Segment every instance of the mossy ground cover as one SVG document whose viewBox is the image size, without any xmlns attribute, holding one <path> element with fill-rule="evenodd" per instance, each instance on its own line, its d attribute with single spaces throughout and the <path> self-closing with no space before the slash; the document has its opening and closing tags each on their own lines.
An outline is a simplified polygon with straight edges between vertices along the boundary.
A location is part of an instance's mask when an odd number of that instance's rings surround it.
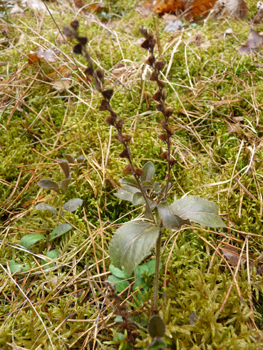
<svg viewBox="0 0 263 350">
<path fill-rule="evenodd" d="M 218 203 L 227 228 L 216 231 L 194 227 L 183 228 L 179 233 L 169 232 L 163 238 L 163 248 L 160 288 L 160 312 L 166 324 L 166 340 L 169 349 L 260 349 L 263 345 L 261 332 L 263 307 L 261 266 L 262 240 L 262 131 L 263 77 L 261 51 L 243 58 L 235 51 L 245 42 L 250 29 L 249 22 L 243 22 L 227 16 L 213 18 L 193 24 L 185 23 L 183 32 L 168 34 L 163 31 L 165 24 L 152 17 L 144 19 L 135 11 L 136 1 L 105 3 L 107 15 L 115 27 L 79 12 L 69 3 L 47 3 L 60 29 L 76 18 L 81 22 L 81 34 L 88 36 L 90 53 L 96 64 L 106 70 L 105 86 L 114 86 L 113 108 L 124 120 L 125 130 L 133 135 L 132 152 L 137 167 L 152 159 L 157 168 L 156 179 L 161 182 L 165 180 L 166 168 L 160 155 L 165 149 L 158 137 L 161 116 L 157 113 L 150 96 L 157 89 L 147 77 L 144 63 L 146 55 L 137 42 L 141 37 L 138 28 L 141 23 L 159 35 L 162 50 L 160 54 L 166 63 L 167 103 L 176 110 L 172 116 L 174 132 L 172 154 L 178 161 L 172 172 L 171 198 L 191 194 L 198 195 Z M 118 200 L 113 194 L 118 187 L 126 162 L 118 157 L 121 150 L 114 140 L 111 129 L 104 121 L 108 115 L 99 111 L 101 98 L 89 82 L 84 82 L 81 73 L 86 64 L 82 57 L 72 55 L 72 43 L 60 41 L 58 29 L 49 14 L 43 16 L 27 9 L 23 15 L 2 17 L 1 61 L 6 63 L 1 66 L 1 137 L 0 186 L 1 190 L 0 293 L 0 346 L 5 347 L 35 349 L 128 349 L 125 339 L 121 339 L 111 304 L 107 298 L 106 282 L 109 270 L 108 246 L 114 231 L 122 223 L 139 215 L 132 206 Z M 83 199 L 83 206 L 73 213 L 67 213 L 64 218 L 74 229 L 52 242 L 42 241 L 27 249 L 21 245 L 21 238 L 27 234 L 40 232 L 46 236 L 61 222 L 50 213 L 35 211 L 34 207 L 39 201 L 54 205 L 76 197 Z M 68 192 L 60 198 L 55 194 L 39 188 L 36 183 L 42 178 L 62 181 L 62 174 L 55 160 L 63 157 L 63 153 L 85 156 L 83 164 L 73 165 L 72 180 Z M 146 326 L 150 313 L 152 293 L 151 287 L 145 296 L 128 288 L 123 294 L 131 310 L 142 310 L 135 320 L 141 335 L 136 348 L 145 349 L 150 341 Z M 28 64 L 28 54 L 41 46 L 45 50 L 56 45 L 62 51 L 55 63 L 44 60 L 39 64 Z M 63 69 L 70 71 L 68 88 L 57 90 L 47 75 Z M 223 245 L 234 246 L 244 257 L 236 268 L 237 260 L 227 260 L 220 249 Z M 46 253 L 56 248 L 59 253 L 52 266 L 45 266 Z M 197 47 L 194 40 L 199 35 L 208 48 Z M 14 274 L 9 267 L 11 261 L 19 265 L 19 271 Z M 251 18 L 257 9 L 251 0 L 248 4 Z M 229 28 L 233 28 L 233 34 L 224 33 Z M 152 286 L 152 277 L 148 276 L 147 283 Z M 263 25 L 259 25 L 256 30 L 263 31 Z M 178 42 L 178 49 L 172 52 Z"/>
</svg>

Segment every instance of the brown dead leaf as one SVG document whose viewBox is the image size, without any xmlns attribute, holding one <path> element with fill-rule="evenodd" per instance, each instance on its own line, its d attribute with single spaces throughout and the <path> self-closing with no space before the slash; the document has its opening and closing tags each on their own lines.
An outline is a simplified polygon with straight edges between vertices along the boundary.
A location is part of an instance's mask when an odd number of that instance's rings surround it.
<svg viewBox="0 0 263 350">
<path fill-rule="evenodd" d="M 222 248 L 220 246 L 220 249 L 223 253 L 224 257 L 228 260 L 233 267 L 235 267 L 237 266 L 240 259 L 240 251 L 235 247 L 231 245 L 228 245 Z M 246 259 L 242 257 L 241 263 L 243 263 L 243 265 L 246 261 Z"/>
<path fill-rule="evenodd" d="M 247 39 L 247 43 L 246 44 L 241 46 L 237 51 L 238 52 L 243 55 L 245 56 L 249 54 L 263 45 L 263 37 L 257 32 L 251 28 Z"/>
<path fill-rule="evenodd" d="M 58 56 L 60 53 L 60 51 L 56 49 L 52 49 L 50 48 L 45 51 L 40 47 L 38 49 L 37 56 L 41 59 L 43 59 L 48 62 L 53 63 L 57 61 L 58 60 Z"/>
<path fill-rule="evenodd" d="M 228 133 L 236 133 L 240 136 L 244 135 L 243 134 L 241 126 L 238 124 L 228 124 L 227 131 L 228 129 Z"/>
</svg>

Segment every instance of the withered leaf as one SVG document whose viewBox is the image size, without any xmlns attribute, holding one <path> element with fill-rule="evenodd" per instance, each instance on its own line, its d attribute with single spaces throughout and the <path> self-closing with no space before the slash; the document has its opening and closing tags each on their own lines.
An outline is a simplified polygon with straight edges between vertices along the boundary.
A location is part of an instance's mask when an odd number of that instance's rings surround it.
<svg viewBox="0 0 263 350">
<path fill-rule="evenodd" d="M 247 42 L 247 46 L 252 49 L 256 49 L 263 44 L 263 39 L 261 35 L 257 32 L 251 28 L 250 32 L 248 36 Z"/>
</svg>

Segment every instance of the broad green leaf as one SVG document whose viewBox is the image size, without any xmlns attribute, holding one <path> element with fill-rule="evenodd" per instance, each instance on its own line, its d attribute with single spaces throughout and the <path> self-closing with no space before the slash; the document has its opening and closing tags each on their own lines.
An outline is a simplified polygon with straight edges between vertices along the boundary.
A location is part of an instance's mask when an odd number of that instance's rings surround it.
<svg viewBox="0 0 263 350">
<path fill-rule="evenodd" d="M 72 229 L 72 226 L 70 224 L 64 223 L 59 225 L 51 232 L 49 241 L 51 241 L 61 236 Z"/>
<path fill-rule="evenodd" d="M 75 161 L 74 156 L 67 154 L 63 153 L 64 158 L 69 162 L 67 163 L 74 163 L 74 159 Z"/>
<path fill-rule="evenodd" d="M 138 189 L 138 184 L 136 180 L 135 179 L 124 177 L 126 178 L 122 178 L 118 181 L 122 184 L 127 184 L 133 187 L 137 187 Z"/>
<path fill-rule="evenodd" d="M 113 275 L 119 278 L 124 279 L 130 278 L 131 276 L 127 274 L 123 266 L 121 271 L 118 267 L 117 269 L 113 264 L 110 264 L 109 269 Z"/>
<path fill-rule="evenodd" d="M 45 203 L 39 203 L 33 207 L 37 210 L 38 210 L 42 211 L 47 210 L 51 212 L 55 215 L 57 215 L 57 209 L 54 207 Z"/>
<path fill-rule="evenodd" d="M 58 253 L 57 249 L 53 249 L 55 250 L 52 250 L 47 253 L 46 252 L 46 256 L 52 259 L 57 259 L 58 257 Z M 51 267 L 55 266 L 55 263 L 51 263 L 51 264 L 45 266 L 44 269 L 47 269 Z M 51 261 L 49 260 L 44 260 L 43 263 L 45 264 Z"/>
<path fill-rule="evenodd" d="M 178 229 L 184 224 L 188 222 L 188 220 L 184 220 L 180 217 L 176 215 L 173 214 L 169 208 L 169 207 L 162 205 L 158 205 L 157 207 L 160 218 L 162 221 L 165 227 L 169 229 Z"/>
<path fill-rule="evenodd" d="M 139 289 L 142 288 L 145 290 L 148 290 L 149 288 L 150 287 L 146 285 L 146 281 L 145 280 L 142 276 L 138 276 L 135 280 L 133 287 L 133 291 L 134 291 L 139 288 Z"/>
<path fill-rule="evenodd" d="M 67 160 L 60 160 L 60 158 L 57 162 L 64 173 L 66 179 L 68 179 L 70 176 L 70 169 L 69 164 Z"/>
<path fill-rule="evenodd" d="M 151 182 L 152 178 L 153 179 L 155 172 L 155 168 L 152 162 L 150 161 L 144 165 L 142 169 L 144 172 L 141 177 L 141 182 L 148 181 L 146 182 Z"/>
<path fill-rule="evenodd" d="M 156 315 L 155 315 L 151 317 L 151 318 L 148 325 L 148 332 L 152 338 L 158 337 L 162 338 L 165 334 L 165 324 L 163 320 L 160 316 Z"/>
<path fill-rule="evenodd" d="M 134 205 L 138 205 L 146 203 L 145 202 L 144 198 L 141 192 L 136 192 L 133 197 L 132 201 Z"/>
<path fill-rule="evenodd" d="M 133 272 L 134 268 L 139 264 L 150 250 L 154 246 L 159 235 L 159 228 L 147 222 L 139 220 L 126 223 L 119 228 L 116 232 L 111 242 L 109 251 L 111 259 L 114 265 L 119 268 L 124 267 L 126 271 L 129 275 Z"/>
<path fill-rule="evenodd" d="M 219 208 L 216 204 L 206 199 L 195 196 L 188 196 L 175 201 L 170 205 L 172 213 L 179 216 L 184 220 L 188 219 L 193 222 L 198 223 L 201 225 L 212 227 L 214 228 L 219 227 L 225 227 L 224 223 L 218 214 Z"/>
<path fill-rule="evenodd" d="M 76 157 L 78 158 L 76 159 L 78 164 L 82 164 L 85 160 L 86 158 L 83 156 L 78 156 L 80 157 Z"/>
<path fill-rule="evenodd" d="M 46 189 L 53 190 L 57 192 L 58 194 L 59 192 L 59 185 L 54 181 L 48 179 L 46 179 L 41 180 L 37 183 L 39 187 Z"/>
<path fill-rule="evenodd" d="M 128 287 L 130 283 L 126 280 L 124 280 L 115 276 L 111 275 L 108 278 L 109 282 L 113 285 L 116 286 L 116 291 L 120 293 L 121 292 Z"/>
<path fill-rule="evenodd" d="M 165 341 L 159 338 L 156 339 L 151 343 L 147 349 L 148 350 L 164 350 L 166 349 L 166 345 Z"/>
<path fill-rule="evenodd" d="M 39 241 L 46 238 L 45 237 L 45 236 L 40 233 L 31 233 L 33 234 L 28 234 L 22 237 L 21 241 L 21 245 L 22 245 L 27 248 L 28 248 Z"/>
<path fill-rule="evenodd" d="M 140 192 L 140 190 L 134 187 L 128 185 L 124 185 L 116 192 L 118 193 L 114 193 L 115 196 L 123 200 L 130 201 L 128 202 L 133 202 L 133 196 L 136 192 Z"/>
<path fill-rule="evenodd" d="M 158 182 L 154 182 L 153 188 L 155 193 L 159 193 L 161 191 L 161 187 L 159 183 Z"/>
<path fill-rule="evenodd" d="M 71 178 L 67 178 L 69 179 L 65 179 L 60 182 L 60 185 L 63 193 L 67 193 L 66 192 L 68 189 L 69 184 L 71 180 Z"/>
<path fill-rule="evenodd" d="M 20 272 L 26 271 L 30 269 L 30 268 L 29 264 L 19 264 L 15 263 L 12 259 L 9 263 L 9 266 L 11 273 Z"/>
<path fill-rule="evenodd" d="M 152 189 L 153 187 L 152 183 L 148 181 L 144 181 L 143 183 L 142 181 L 142 188 L 146 190 L 148 189 Z"/>
<path fill-rule="evenodd" d="M 63 205 L 64 210 L 65 210 L 69 212 L 73 212 L 78 209 L 78 207 L 82 205 L 83 202 L 84 201 L 78 198 L 73 198 L 75 199 L 72 199 L 65 203 Z"/>
</svg>

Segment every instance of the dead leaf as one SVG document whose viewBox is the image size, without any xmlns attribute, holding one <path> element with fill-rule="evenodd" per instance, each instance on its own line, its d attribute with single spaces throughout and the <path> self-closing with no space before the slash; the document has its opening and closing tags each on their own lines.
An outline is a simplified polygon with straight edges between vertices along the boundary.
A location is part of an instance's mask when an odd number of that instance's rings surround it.
<svg viewBox="0 0 263 350">
<path fill-rule="evenodd" d="M 248 15 L 248 8 L 246 3 L 245 0 L 217 0 L 214 7 L 216 10 L 220 9 L 221 11 L 225 9 L 228 11 L 230 15 L 243 19 L 247 17 Z"/>
<path fill-rule="evenodd" d="M 224 253 L 223 254 L 234 268 L 235 267 L 238 265 L 240 259 L 240 255 L 239 250 L 235 247 L 231 245 L 228 245 L 222 248 L 220 246 L 220 250 Z M 241 263 L 243 263 L 243 265 L 246 261 L 246 259 L 242 257 Z"/>
<path fill-rule="evenodd" d="M 52 49 L 50 48 L 45 51 L 40 47 L 38 49 L 37 56 L 41 59 L 43 59 L 48 62 L 53 63 L 57 61 L 58 60 L 58 56 L 60 53 L 60 51 L 56 49 Z"/>
<path fill-rule="evenodd" d="M 33 10 L 33 11 L 40 12 L 47 12 L 47 10 L 43 2 L 39 0 L 23 0 L 22 3 L 22 5 L 23 7 L 27 7 Z"/>
<path fill-rule="evenodd" d="M 236 133 L 240 136 L 244 135 L 243 134 L 241 126 L 238 124 L 228 124 L 228 125 L 227 129 L 229 134 L 232 133 Z"/>
<path fill-rule="evenodd" d="M 12 15 L 16 14 L 20 14 L 24 13 L 24 10 L 21 8 L 20 8 L 16 3 L 12 9 L 11 8 L 10 14 Z"/>
<path fill-rule="evenodd" d="M 181 30 L 183 27 L 183 22 L 182 24 L 181 20 L 176 20 L 172 22 L 170 22 L 165 26 L 164 31 L 167 32 L 175 32 L 177 30 Z"/>
<path fill-rule="evenodd" d="M 52 86 L 55 89 L 60 92 L 62 92 L 69 89 L 70 85 L 70 79 L 68 78 L 64 78 L 62 79 L 57 79 L 53 81 Z"/>
<path fill-rule="evenodd" d="M 246 44 L 241 46 L 237 51 L 241 54 L 245 56 L 249 54 L 254 50 L 258 49 L 259 47 L 263 45 L 263 37 L 257 32 L 251 28 L 247 39 L 247 43 Z"/>
</svg>

